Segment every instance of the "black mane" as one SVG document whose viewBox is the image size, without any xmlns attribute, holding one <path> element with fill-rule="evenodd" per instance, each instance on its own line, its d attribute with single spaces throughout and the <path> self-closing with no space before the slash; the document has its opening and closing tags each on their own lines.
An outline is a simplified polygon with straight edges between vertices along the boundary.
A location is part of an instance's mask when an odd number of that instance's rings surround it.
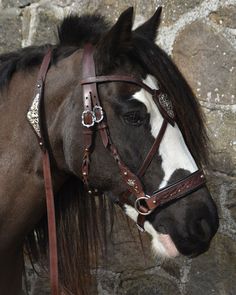
<svg viewBox="0 0 236 295">
<path fill-rule="evenodd" d="M 170 96 L 175 107 L 176 112 L 177 122 L 183 134 L 189 148 L 197 163 L 200 165 L 207 162 L 208 154 L 207 141 L 207 135 L 201 110 L 198 102 L 189 86 L 178 69 L 164 51 L 147 39 L 147 37 L 134 33 L 132 40 L 132 45 L 126 53 L 130 59 L 141 64 L 144 69 L 155 77 L 165 92 Z M 78 49 L 83 47 L 85 43 L 89 42 L 95 45 L 109 29 L 109 25 L 102 16 L 96 14 L 94 15 L 84 15 L 80 17 L 73 15 L 69 16 L 63 20 L 58 30 L 58 43 L 54 45 L 47 44 L 42 46 L 33 46 L 21 49 L 17 51 L 0 55 L 0 90 L 6 86 L 15 72 L 21 70 L 29 70 L 41 63 L 44 55 L 49 47 L 53 48 L 53 56 L 52 63 L 54 64 L 59 60 L 71 54 Z"/>
<path fill-rule="evenodd" d="M 53 56 L 52 63 L 55 64 L 59 60 L 71 54 L 79 48 L 82 48 L 85 43 L 89 42 L 95 45 L 101 37 L 109 28 L 108 21 L 107 23 L 102 15 L 95 14 L 93 15 L 84 15 L 80 17 L 73 15 L 66 17 L 58 28 L 58 41 L 56 45 L 47 44 L 40 46 L 31 46 L 12 52 L 0 55 L 0 90 L 7 85 L 15 72 L 22 70 L 27 70 L 39 65 L 41 62 L 48 48 L 53 48 Z"/>
</svg>

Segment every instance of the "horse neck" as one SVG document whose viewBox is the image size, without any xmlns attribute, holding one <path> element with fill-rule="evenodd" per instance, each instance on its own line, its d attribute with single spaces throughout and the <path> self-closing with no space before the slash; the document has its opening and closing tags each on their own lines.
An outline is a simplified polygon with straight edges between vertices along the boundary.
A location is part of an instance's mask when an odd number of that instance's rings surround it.
<svg viewBox="0 0 236 295">
<path fill-rule="evenodd" d="M 58 64 L 51 67 L 48 73 L 45 86 L 44 102 L 45 116 L 50 147 L 52 151 L 52 155 L 58 169 L 64 172 L 72 172 L 68 166 L 68 160 L 67 158 L 75 154 L 70 149 L 75 147 L 77 149 L 76 153 L 81 156 L 82 152 L 81 140 L 82 136 L 82 128 L 80 123 L 81 119 L 80 110 L 82 106 L 80 79 L 80 71 L 81 53 L 78 51 L 70 56 L 58 62 Z"/>
</svg>

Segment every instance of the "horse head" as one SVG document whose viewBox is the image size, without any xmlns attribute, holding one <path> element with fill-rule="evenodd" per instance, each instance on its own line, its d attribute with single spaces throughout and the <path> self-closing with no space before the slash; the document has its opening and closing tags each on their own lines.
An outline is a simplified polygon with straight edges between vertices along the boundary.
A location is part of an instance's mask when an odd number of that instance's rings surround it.
<svg viewBox="0 0 236 295">
<path fill-rule="evenodd" d="M 146 195 L 151 195 L 156 191 L 170 186 L 196 172 L 204 163 L 207 157 L 207 142 L 205 128 L 199 106 L 192 92 L 182 76 L 169 58 L 155 43 L 156 34 L 160 20 L 160 9 L 146 22 L 132 31 L 133 21 L 133 9 L 131 8 L 121 14 L 118 20 L 110 29 L 106 29 L 100 38 L 87 40 L 94 44 L 93 55 L 96 77 L 113 76 L 134 78 L 142 83 L 131 83 L 125 79 L 105 81 L 101 79 L 96 85 L 98 95 L 104 114 L 104 119 L 109 129 L 109 136 L 117 150 L 121 159 L 133 174 L 137 174 L 140 168 L 160 131 L 166 113 L 168 123 L 159 147 L 145 173 L 140 179 Z M 197 189 L 186 193 L 184 197 L 169 202 L 152 210 L 145 218 L 143 225 L 144 229 L 152 236 L 152 246 L 155 253 L 167 257 L 176 257 L 179 253 L 189 256 L 196 256 L 206 251 L 218 227 L 218 218 L 216 206 L 206 186 L 206 184 Z M 118 165 L 105 147 L 96 124 L 88 129 L 95 128 L 90 159 L 89 186 L 110 196 L 114 201 L 127 189 L 127 185 L 122 179 Z M 82 180 L 81 170 L 83 150 L 78 138 L 83 139 L 83 145 L 87 145 L 80 119 L 84 110 L 83 103 L 79 98 L 83 96 L 82 91 L 82 86 L 78 85 L 72 95 L 73 107 L 69 106 L 76 114 L 67 119 L 63 140 L 66 168 Z M 129 196 L 129 204 L 123 204 L 124 211 L 137 223 L 138 213 L 131 204 L 136 202 L 133 196 Z M 163 116 L 163 110 L 157 103 L 148 87 L 154 91 L 161 91 L 166 109 Z M 67 42 L 65 34 L 61 33 L 64 37 L 63 42 Z M 172 113 L 168 114 L 168 110 L 175 113 L 173 118 Z M 88 77 L 82 77 L 80 72 L 80 80 Z"/>
</svg>

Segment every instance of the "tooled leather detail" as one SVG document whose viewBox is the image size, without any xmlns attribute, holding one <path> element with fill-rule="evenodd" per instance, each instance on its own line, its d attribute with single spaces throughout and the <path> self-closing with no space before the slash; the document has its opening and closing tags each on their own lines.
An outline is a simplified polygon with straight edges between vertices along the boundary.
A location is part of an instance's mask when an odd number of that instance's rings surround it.
<svg viewBox="0 0 236 295">
<path fill-rule="evenodd" d="M 206 181 L 205 176 L 202 170 L 199 170 L 194 173 L 191 174 L 187 177 L 172 185 L 153 193 L 153 194 L 150 198 L 146 200 L 147 207 L 151 210 L 152 210 L 163 204 L 182 197 L 192 192 L 205 184 Z"/>
</svg>

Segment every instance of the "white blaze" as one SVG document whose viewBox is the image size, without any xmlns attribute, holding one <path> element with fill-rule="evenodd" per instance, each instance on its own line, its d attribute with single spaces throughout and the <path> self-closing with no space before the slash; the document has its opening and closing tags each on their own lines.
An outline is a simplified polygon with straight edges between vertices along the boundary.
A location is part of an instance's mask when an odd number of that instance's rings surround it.
<svg viewBox="0 0 236 295">
<path fill-rule="evenodd" d="M 173 126 L 168 124 L 166 131 L 160 145 L 159 149 L 159 153 L 162 159 L 162 168 L 164 172 L 164 178 L 159 188 L 166 186 L 168 181 L 175 170 L 180 169 L 184 169 L 189 171 L 192 173 L 198 169 L 196 164 L 185 143 L 182 135 L 177 125 Z M 147 110 L 150 115 L 151 132 L 154 138 L 156 138 L 158 134 L 162 124 L 163 118 L 159 111 L 157 106 L 152 97 L 150 93 L 142 89 L 133 95 L 133 99 L 134 98 L 145 104 Z M 156 85 L 154 77 L 148 75 L 146 79 L 142 81 L 152 88 L 156 90 Z"/>
<path fill-rule="evenodd" d="M 172 174 L 178 169 L 182 169 L 190 171 L 192 173 L 198 169 L 196 164 L 185 143 L 182 135 L 177 125 L 174 126 L 168 125 L 159 148 L 159 153 L 162 159 L 162 167 L 164 174 L 164 178 L 160 184 L 159 188 L 165 187 Z M 174 257 L 178 255 L 178 251 L 169 235 L 158 233 L 148 221 L 145 221 L 144 226 L 145 230 L 152 236 L 152 247 L 155 254 L 167 257 Z M 151 132 L 154 138 L 156 138 L 163 122 L 163 118 L 159 111 L 157 106 L 153 100 L 152 95 L 143 89 L 133 95 L 133 98 L 143 103 L 146 107 L 150 117 Z M 138 214 L 135 209 L 130 206 L 126 205 L 126 214 L 132 218 L 136 223 Z M 150 75 L 149 74 L 143 82 L 152 88 L 157 89 L 155 78 Z"/>
</svg>

